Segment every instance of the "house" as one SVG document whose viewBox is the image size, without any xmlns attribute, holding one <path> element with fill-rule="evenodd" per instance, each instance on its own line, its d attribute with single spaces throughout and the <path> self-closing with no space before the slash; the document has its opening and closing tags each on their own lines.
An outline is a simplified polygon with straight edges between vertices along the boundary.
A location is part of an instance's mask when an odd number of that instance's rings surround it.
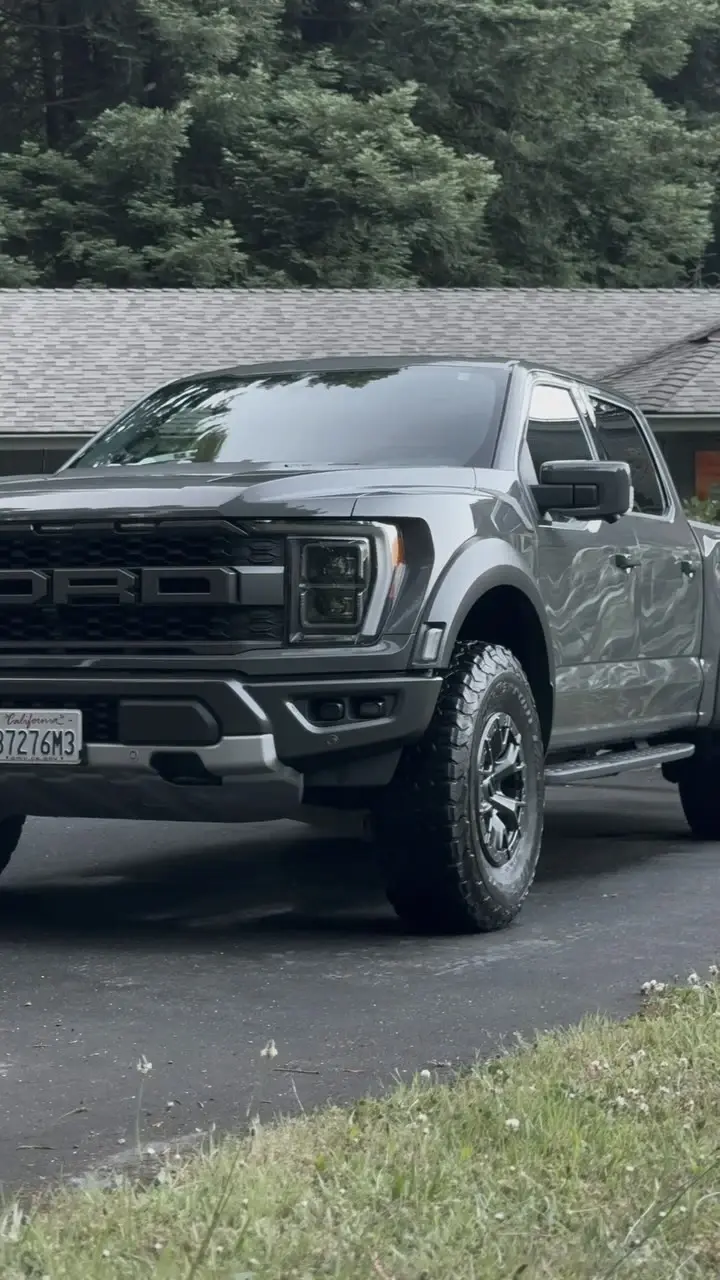
<svg viewBox="0 0 720 1280">
<path fill-rule="evenodd" d="M 0 474 L 52 471 L 83 441 L 156 385 L 193 371 L 267 359 L 359 353 L 493 355 L 534 359 L 612 384 L 634 396 L 649 417 L 683 496 L 707 495 L 720 480 L 720 290 L 400 289 L 364 290 L 110 290 L 93 288 L 69 290 L 0 290 Z"/>
</svg>

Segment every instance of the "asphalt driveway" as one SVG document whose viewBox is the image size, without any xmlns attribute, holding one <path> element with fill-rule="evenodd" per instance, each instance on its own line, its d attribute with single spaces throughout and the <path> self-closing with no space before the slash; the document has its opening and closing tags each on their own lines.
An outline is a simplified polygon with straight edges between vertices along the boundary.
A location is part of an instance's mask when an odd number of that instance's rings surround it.
<svg viewBox="0 0 720 1280">
<path fill-rule="evenodd" d="M 387 1087 L 398 1074 L 430 1066 L 438 1071 L 492 1052 L 515 1034 L 568 1022 L 598 1008 L 622 1015 L 636 1008 L 642 981 L 685 976 L 717 959 L 720 846 L 691 843 L 673 789 L 638 774 L 620 784 L 565 789 L 553 792 L 541 874 L 519 922 L 507 932 L 489 937 L 429 940 L 403 936 L 374 882 L 364 847 L 288 823 L 246 828 L 33 821 L 0 890 L 0 952 L 3 974 L 0 1014 L 0 1179 L 6 1186 L 81 1173 L 107 1160 L 121 1160 L 135 1145 L 138 1085 L 143 1079 L 142 1143 L 157 1147 L 172 1137 L 243 1124 L 249 1114 L 298 1109 Z M 260 1056 L 270 1038 L 278 1046 L 276 1059 Z M 135 1066 L 144 1054 L 153 1071 L 141 1077 Z"/>
</svg>

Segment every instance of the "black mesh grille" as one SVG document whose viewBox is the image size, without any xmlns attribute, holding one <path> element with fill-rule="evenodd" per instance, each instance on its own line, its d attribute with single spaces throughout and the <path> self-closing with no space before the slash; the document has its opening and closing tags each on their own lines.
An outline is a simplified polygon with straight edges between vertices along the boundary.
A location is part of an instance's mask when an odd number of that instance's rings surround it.
<svg viewBox="0 0 720 1280">
<path fill-rule="evenodd" d="M 230 524 L 220 523 L 183 528 L 159 524 L 147 529 L 128 529 L 107 525 L 41 526 L 10 529 L 0 527 L 0 568 L 106 567 L 123 568 L 234 565 L 276 566 L 284 564 L 284 538 L 247 535 Z"/>
<path fill-rule="evenodd" d="M 96 696 L 61 698 L 51 696 L 31 697 L 24 696 L 12 697 L 0 694 L 0 710 L 80 710 L 83 715 L 83 737 L 86 742 L 118 742 L 118 704 L 116 699 Z"/>
<path fill-rule="evenodd" d="M 0 651 L 50 648 L 55 652 L 100 648 L 106 652 L 125 652 L 142 647 L 174 654 L 205 645 L 229 647 L 248 644 L 279 646 L 284 638 L 284 608 L 235 605 L 135 605 L 96 602 L 65 605 L 0 606 Z M 68 525 L 45 523 L 32 526 L 0 526 L 0 569 L 113 568 L 134 571 L 147 567 L 164 568 L 232 565 L 266 567 L 283 566 L 286 541 L 281 537 L 253 535 L 224 521 L 187 523 L 119 521 Z"/>
<path fill-rule="evenodd" d="M 87 644 L 108 644 L 125 646 L 154 645 L 168 649 L 196 644 L 229 644 L 236 642 L 282 643 L 284 615 L 282 608 L 190 606 L 176 608 L 132 607 L 115 605 L 93 606 L 36 606 L 23 608 L 0 607 L 0 645 L 31 646 L 48 644 L 79 648 Z"/>
</svg>

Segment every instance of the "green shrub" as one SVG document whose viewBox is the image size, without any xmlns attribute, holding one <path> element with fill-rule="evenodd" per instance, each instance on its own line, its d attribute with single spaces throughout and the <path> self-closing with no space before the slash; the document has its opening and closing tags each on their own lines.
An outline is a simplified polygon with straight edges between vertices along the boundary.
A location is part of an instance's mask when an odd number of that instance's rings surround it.
<svg viewBox="0 0 720 1280">
<path fill-rule="evenodd" d="M 703 500 L 696 497 L 692 497 L 683 504 L 687 516 L 692 519 L 709 523 L 720 523 L 720 502 L 712 499 L 707 499 Z"/>
</svg>

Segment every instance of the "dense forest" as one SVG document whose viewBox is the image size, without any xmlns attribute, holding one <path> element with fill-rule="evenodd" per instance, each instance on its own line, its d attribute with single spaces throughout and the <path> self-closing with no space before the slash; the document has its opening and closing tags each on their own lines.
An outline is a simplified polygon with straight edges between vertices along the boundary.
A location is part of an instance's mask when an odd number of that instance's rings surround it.
<svg viewBox="0 0 720 1280">
<path fill-rule="evenodd" d="M 667 286 L 717 283 L 720 276 L 720 0 L 0 0 L 0 286 L 149 285 L 381 286 L 386 284 Z"/>
</svg>

